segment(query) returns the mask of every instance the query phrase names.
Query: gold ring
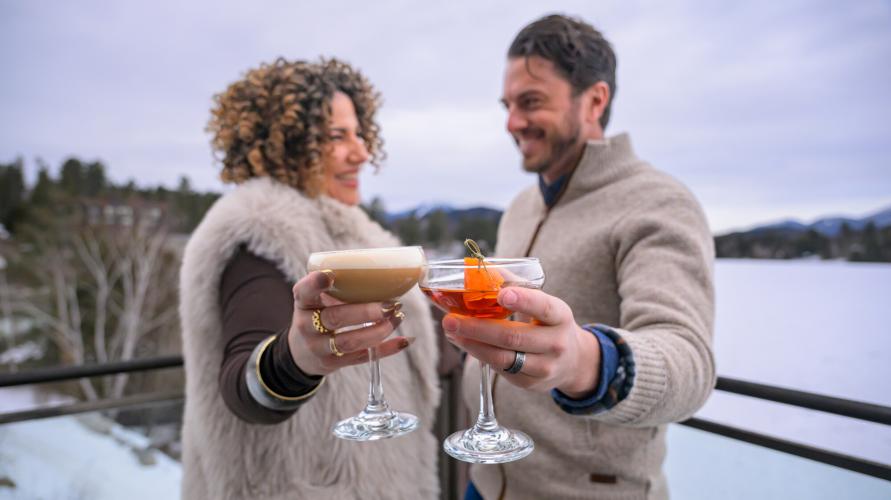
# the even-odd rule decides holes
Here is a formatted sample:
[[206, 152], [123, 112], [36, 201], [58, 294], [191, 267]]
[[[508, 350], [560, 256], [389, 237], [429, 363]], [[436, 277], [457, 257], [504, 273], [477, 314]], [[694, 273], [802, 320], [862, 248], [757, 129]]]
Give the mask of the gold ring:
[[337, 357], [341, 357], [345, 354], [337, 347], [335, 340], [336, 340], [336, 336], [331, 336], [329, 339], [329, 348], [332, 353], [333, 354]]
[[316, 331], [323, 335], [326, 335], [332, 333], [332, 330], [326, 327], [323, 323], [321, 317], [321, 309], [314, 309], [312, 313], [312, 320], [313, 326]]

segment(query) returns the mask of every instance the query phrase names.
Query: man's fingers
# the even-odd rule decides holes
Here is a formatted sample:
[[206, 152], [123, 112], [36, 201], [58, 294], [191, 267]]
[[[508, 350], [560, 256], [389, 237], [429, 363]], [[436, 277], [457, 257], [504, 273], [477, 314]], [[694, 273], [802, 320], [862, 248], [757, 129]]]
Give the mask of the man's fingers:
[[[508, 368], [513, 365], [516, 355], [516, 351], [498, 348], [466, 338], [448, 337], [450, 341], [473, 357], [484, 363], [488, 364], [495, 370], [503, 373]], [[535, 378], [541, 378], [551, 375], [550, 363], [551, 358], [538, 354], [531, 354], [527, 353], [523, 367], [520, 373]]]
[[325, 307], [321, 294], [333, 284], [333, 274], [329, 271], [315, 271], [306, 275], [295, 284], [292, 290], [297, 309], [312, 309]]
[[538, 290], [519, 287], [505, 287], [499, 293], [498, 300], [501, 305], [513, 311], [525, 314], [530, 316], [539, 322], [546, 325], [558, 325], [572, 315], [567, 304], [561, 300]]
[[546, 353], [558, 351], [560, 346], [553, 345], [561, 339], [549, 333], [549, 327], [526, 323], [510, 321], [499, 321], [481, 320], [454, 315], [447, 315], [443, 320], [442, 325], [446, 334], [454, 337], [467, 338], [496, 347], [512, 351], [520, 351], [532, 353]]

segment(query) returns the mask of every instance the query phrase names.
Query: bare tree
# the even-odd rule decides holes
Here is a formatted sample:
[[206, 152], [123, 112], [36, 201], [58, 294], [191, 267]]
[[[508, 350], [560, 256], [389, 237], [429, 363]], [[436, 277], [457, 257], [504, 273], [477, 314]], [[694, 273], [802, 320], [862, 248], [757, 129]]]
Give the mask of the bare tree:
[[[6, 337], [6, 350], [10, 351], [14, 348], [17, 323], [13, 314], [10, 299], [9, 285], [6, 276], [7, 259], [0, 253], [0, 316], [0, 320], [7, 331], [3, 332]], [[14, 361], [10, 363], [10, 372], [17, 372], [17, 366]]]
[[[166, 230], [137, 222], [132, 225], [81, 225], [39, 235], [34, 239], [32, 260], [41, 262], [33, 269], [37, 284], [31, 293], [14, 302], [19, 311], [44, 325], [64, 364], [131, 360], [153, 332], [175, 329], [177, 324], [176, 276], [178, 265], [177, 259], [166, 247]], [[98, 389], [89, 380], [81, 379], [81, 387], [85, 397], [92, 400], [101, 396], [117, 398], [123, 395], [128, 379], [128, 374], [118, 374], [113, 379], [105, 378]]]

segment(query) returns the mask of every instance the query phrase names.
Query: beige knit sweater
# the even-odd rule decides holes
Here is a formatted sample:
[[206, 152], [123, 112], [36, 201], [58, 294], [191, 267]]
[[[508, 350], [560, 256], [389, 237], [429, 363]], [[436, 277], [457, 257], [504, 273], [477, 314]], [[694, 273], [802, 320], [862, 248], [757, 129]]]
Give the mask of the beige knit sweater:
[[357, 413], [365, 403], [370, 374], [368, 365], [348, 367], [329, 375], [320, 390], [289, 419], [277, 425], [251, 425], [239, 419], [226, 407], [219, 392], [218, 380], [223, 353], [219, 298], [219, 279], [226, 263], [242, 242], [253, 253], [275, 262], [288, 278], [295, 281], [306, 274], [306, 260], [312, 251], [399, 245], [398, 241], [366, 216], [358, 207], [349, 207], [327, 197], [309, 199], [294, 189], [264, 177], [248, 181], [220, 199], [210, 210], [187, 244], [181, 272], [181, 313], [186, 374], [186, 401], [183, 435], [183, 499], [429, 499], [437, 497], [439, 488], [436, 467], [439, 444], [431, 432], [439, 391], [436, 369], [438, 353], [428, 304], [417, 289], [403, 297], [405, 317], [398, 334], [417, 337], [410, 349], [381, 361], [382, 377], [388, 399], [395, 409], [410, 411], [419, 416], [423, 426], [407, 436], [364, 444], [339, 440], [330, 433], [334, 422]]
[[[575, 416], [563, 412], [547, 393], [528, 392], [498, 378], [495, 389], [496, 413], [501, 424], [527, 432], [535, 440], [535, 450], [528, 458], [501, 466], [473, 465], [471, 478], [486, 499], [496, 499], [504, 484], [506, 499], [664, 499], [669, 495], [661, 467], [665, 454], [665, 424], [687, 418], [702, 406], [714, 386], [716, 376], [712, 351], [713, 319], [713, 242], [703, 212], [689, 191], [670, 177], [653, 169], [634, 155], [627, 134], [590, 142], [560, 201], [548, 212], [537, 186], [520, 193], [506, 212], [499, 227], [497, 254], [503, 257], [523, 256], [538, 231], [529, 254], [540, 258], [546, 274], [544, 291], [568, 302], [578, 323], [603, 323], [611, 326], [629, 343], [636, 366], [633, 388], [626, 399], [607, 412], [591, 416]], [[472, 361], [464, 377], [465, 400], [475, 413], [478, 408], [479, 364]], [[614, 484], [601, 479], [616, 476]]]

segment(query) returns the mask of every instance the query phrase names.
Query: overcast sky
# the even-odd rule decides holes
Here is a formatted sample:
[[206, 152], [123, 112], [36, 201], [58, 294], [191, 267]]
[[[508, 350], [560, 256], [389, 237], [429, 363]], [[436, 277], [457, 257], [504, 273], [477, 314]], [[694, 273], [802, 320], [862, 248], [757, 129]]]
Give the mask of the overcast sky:
[[518, 153], [504, 129], [506, 116], [499, 104], [506, 48], [521, 26], [551, 11], [581, 16], [603, 31], [618, 53], [618, 91], [607, 135], [628, 130], [639, 155], [687, 184], [702, 202], [715, 232], [788, 217], [809, 220], [825, 214], [863, 215], [891, 204], [891, 6], [887, 1], [775, 2], [552, 2], [546, 11], [536, 2], [348, 2], [94, 1], [62, 2], [0, 0], [0, 107], [0, 163], [22, 155], [32, 177], [38, 156], [56, 168], [67, 155], [105, 162], [114, 180], [173, 186], [185, 174], [198, 189], [222, 191], [204, 130], [212, 97], [249, 69], [278, 57], [313, 59], [320, 55], [340, 57], [360, 67], [385, 96], [380, 118], [389, 157], [380, 174], [363, 176], [363, 197], [381, 196], [390, 211], [426, 203], [505, 207], [514, 194], [536, 178], [521, 171]]

